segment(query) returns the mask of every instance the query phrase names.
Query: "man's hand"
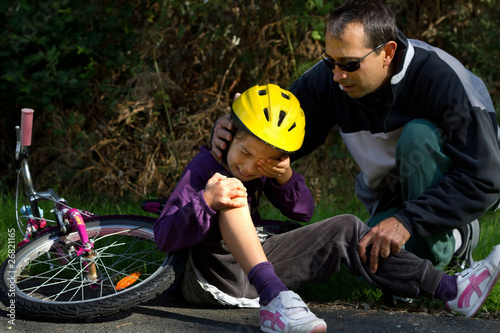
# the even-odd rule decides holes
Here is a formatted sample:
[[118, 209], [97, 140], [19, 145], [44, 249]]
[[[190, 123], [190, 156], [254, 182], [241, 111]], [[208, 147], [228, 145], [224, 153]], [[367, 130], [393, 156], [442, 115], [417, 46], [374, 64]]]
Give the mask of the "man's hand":
[[[230, 115], [225, 115], [217, 120], [214, 126], [213, 134], [212, 139], [212, 151], [218, 158], [222, 158], [223, 154], [223, 151], [227, 149], [227, 143], [233, 139], [231, 133], [235, 125], [232, 123]], [[237, 92], [234, 97], [233, 102], [242, 94]]]
[[223, 154], [222, 152], [227, 149], [227, 142], [233, 140], [231, 132], [234, 126], [230, 118], [230, 115], [225, 115], [217, 120], [213, 131], [212, 144], [212, 151], [217, 157], [222, 158]]
[[368, 260], [366, 250], [369, 245], [373, 245], [370, 254], [370, 272], [373, 274], [377, 272], [379, 257], [386, 258], [391, 254], [398, 254], [404, 244], [408, 241], [410, 234], [408, 231], [398, 219], [394, 217], [391, 217], [384, 220], [370, 230], [361, 240], [358, 245], [360, 258], [365, 264]]

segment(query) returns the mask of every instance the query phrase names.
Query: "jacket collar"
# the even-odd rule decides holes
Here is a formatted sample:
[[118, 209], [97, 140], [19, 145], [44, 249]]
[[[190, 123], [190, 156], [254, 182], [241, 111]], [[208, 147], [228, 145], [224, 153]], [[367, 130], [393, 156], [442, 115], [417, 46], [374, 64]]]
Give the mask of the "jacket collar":
[[397, 85], [404, 78], [406, 74], [410, 64], [414, 56], [415, 52], [414, 48], [410, 42], [403, 33], [399, 29], [397, 40], [398, 45], [395, 58], [396, 64], [396, 68], [397, 70], [395, 75], [391, 79], [391, 85]]

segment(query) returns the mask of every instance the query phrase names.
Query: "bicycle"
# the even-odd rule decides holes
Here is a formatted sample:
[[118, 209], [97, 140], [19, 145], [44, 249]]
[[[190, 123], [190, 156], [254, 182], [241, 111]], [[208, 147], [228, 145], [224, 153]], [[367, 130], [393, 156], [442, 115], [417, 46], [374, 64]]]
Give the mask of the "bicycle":
[[[174, 286], [175, 278], [183, 272], [183, 259], [177, 255], [160, 252], [155, 245], [153, 229], [155, 218], [149, 216], [131, 215], [110, 215], [100, 216], [71, 206], [51, 189], [39, 192], [35, 191], [28, 162], [30, 153], [33, 109], [22, 109], [21, 128], [16, 126], [17, 140], [15, 154], [17, 177], [15, 208], [18, 228], [25, 237], [18, 245], [8, 243], [8, 257], [0, 268], [0, 299], [7, 307], [14, 303], [16, 313], [36, 319], [55, 321], [87, 321], [97, 317], [110, 315], [136, 306], [153, 298]], [[153, 200], [142, 204], [144, 210], [157, 213], [163, 201]], [[44, 216], [41, 201], [49, 201], [54, 219]], [[19, 208], [20, 179], [22, 175], [24, 186], [24, 204]], [[15, 232], [13, 227], [8, 233]]]

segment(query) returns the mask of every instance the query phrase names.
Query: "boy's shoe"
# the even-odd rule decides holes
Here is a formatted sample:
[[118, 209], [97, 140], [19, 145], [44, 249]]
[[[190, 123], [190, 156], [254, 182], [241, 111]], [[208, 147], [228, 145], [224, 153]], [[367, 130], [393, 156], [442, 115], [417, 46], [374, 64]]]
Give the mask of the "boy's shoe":
[[457, 287], [458, 289], [456, 298], [450, 301], [446, 302], [446, 306], [449, 311], [454, 312], [467, 317], [471, 317], [476, 314], [490, 293], [499, 277], [500, 273], [500, 245], [496, 245], [493, 250], [484, 260], [477, 262], [471, 267], [456, 275], [457, 277]]
[[454, 255], [456, 259], [456, 265], [462, 269], [464, 269], [467, 267], [471, 267], [474, 263], [472, 255], [473, 250], [477, 247], [479, 241], [480, 231], [480, 227], [479, 222], [477, 219], [457, 229], [456, 229], [460, 234], [462, 241], [460, 248], [455, 251]]
[[266, 332], [293, 333], [319, 333], [326, 332], [327, 328], [325, 321], [316, 317], [302, 300], [299, 295], [292, 291], [283, 291], [268, 304], [260, 307], [260, 313], [261, 331]]

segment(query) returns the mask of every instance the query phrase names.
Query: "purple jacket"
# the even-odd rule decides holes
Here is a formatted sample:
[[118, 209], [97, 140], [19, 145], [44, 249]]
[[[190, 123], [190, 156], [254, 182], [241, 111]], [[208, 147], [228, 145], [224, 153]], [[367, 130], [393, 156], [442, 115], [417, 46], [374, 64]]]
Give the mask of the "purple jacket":
[[[156, 246], [162, 251], [169, 252], [183, 249], [203, 242], [207, 237], [212, 226], [217, 223], [217, 212], [211, 209], [206, 203], [203, 195], [204, 189], [208, 181], [216, 172], [229, 177], [233, 177], [231, 173], [221, 166], [206, 147], [201, 147], [199, 152], [186, 167], [179, 182], [166, 203], [160, 217], [155, 223], [154, 229]], [[272, 179], [264, 177], [244, 183], [247, 190], [249, 207], [254, 224], [258, 225], [262, 220], [258, 211], [259, 200], [263, 192], [271, 203], [284, 215], [293, 220], [304, 222], [309, 221], [312, 216], [314, 208], [314, 203], [311, 192], [305, 184], [304, 177], [295, 171], [292, 177], [284, 186], [280, 186]]]

